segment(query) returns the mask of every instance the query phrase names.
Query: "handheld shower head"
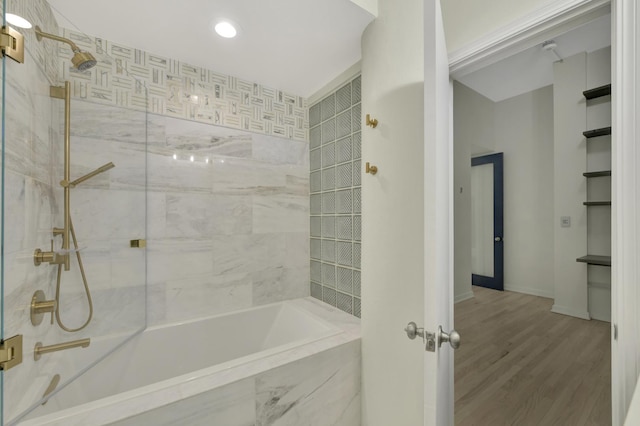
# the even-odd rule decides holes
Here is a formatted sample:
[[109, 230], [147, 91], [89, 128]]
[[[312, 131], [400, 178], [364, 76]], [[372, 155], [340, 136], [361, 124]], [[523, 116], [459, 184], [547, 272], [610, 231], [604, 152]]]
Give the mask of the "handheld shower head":
[[74, 55], [71, 60], [74, 67], [80, 71], [85, 71], [95, 66], [97, 62], [94, 56], [88, 52], [84, 52], [74, 43], [70, 40], [66, 38], [43, 32], [39, 26], [35, 26], [36, 39], [41, 42], [42, 38], [47, 38], [65, 43], [69, 45], [74, 53]]

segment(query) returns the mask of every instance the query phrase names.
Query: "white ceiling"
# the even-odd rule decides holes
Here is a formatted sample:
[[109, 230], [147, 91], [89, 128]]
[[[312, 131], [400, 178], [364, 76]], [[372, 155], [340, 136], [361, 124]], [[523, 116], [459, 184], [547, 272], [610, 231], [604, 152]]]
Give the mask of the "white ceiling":
[[[497, 102], [553, 84], [553, 63], [559, 59], [551, 52], [543, 50], [541, 46], [536, 46], [473, 73], [457, 78], [462, 83], [495, 102]], [[581, 52], [591, 52], [611, 45], [610, 36], [611, 32], [610, 15], [604, 15], [582, 26], [576, 28], [560, 36], [553, 38], [557, 45], [556, 51], [560, 57], [565, 58]]]
[[[349, 0], [157, 0], [49, 0], [61, 26], [153, 53], [282, 90], [307, 98], [360, 59], [360, 41], [363, 30], [373, 19], [372, 15]], [[222, 17], [240, 25], [239, 35], [233, 39], [223, 39], [211, 30], [211, 24]]]

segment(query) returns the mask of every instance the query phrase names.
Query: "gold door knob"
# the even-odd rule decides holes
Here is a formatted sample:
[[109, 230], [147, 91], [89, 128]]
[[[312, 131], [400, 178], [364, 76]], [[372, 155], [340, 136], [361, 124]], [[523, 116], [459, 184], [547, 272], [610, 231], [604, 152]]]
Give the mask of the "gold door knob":
[[373, 165], [372, 164], [371, 166], [369, 162], [366, 162], [366, 173], [368, 173], [374, 175], [376, 174], [378, 170], [377, 166]]
[[372, 128], [376, 128], [378, 124], [378, 120], [374, 118], [375, 119], [371, 119], [370, 114], [367, 114], [366, 117], [366, 125], [372, 127]]

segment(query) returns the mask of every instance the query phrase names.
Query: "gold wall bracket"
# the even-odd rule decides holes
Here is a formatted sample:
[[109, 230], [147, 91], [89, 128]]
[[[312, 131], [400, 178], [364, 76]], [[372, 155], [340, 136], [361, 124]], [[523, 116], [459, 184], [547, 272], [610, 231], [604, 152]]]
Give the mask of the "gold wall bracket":
[[146, 246], [146, 240], [144, 239], [137, 239], [133, 240], [130, 240], [130, 247], [133, 248], [145, 248]]
[[23, 353], [23, 340], [22, 335], [17, 335], [8, 339], [0, 341], [0, 370], [8, 370], [22, 363]]
[[0, 32], [0, 46], [3, 56], [6, 56], [14, 60], [19, 63], [24, 63], [24, 36], [16, 30], [8, 26], [3, 26]]
[[378, 170], [377, 166], [373, 165], [369, 165], [371, 164], [368, 162], [366, 162], [366, 167], [365, 172], [370, 174], [375, 175], [378, 171]]
[[372, 127], [372, 128], [376, 128], [378, 124], [378, 120], [374, 118], [375, 119], [371, 119], [370, 114], [367, 114], [366, 117], [366, 125]]

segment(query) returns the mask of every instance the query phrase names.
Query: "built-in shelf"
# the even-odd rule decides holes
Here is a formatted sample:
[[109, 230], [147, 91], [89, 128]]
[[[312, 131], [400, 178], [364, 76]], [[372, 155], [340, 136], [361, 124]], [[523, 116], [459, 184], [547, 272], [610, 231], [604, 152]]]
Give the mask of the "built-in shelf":
[[585, 98], [589, 100], [609, 95], [611, 94], [611, 84], [608, 84], [603, 86], [588, 90], [584, 91], [583, 94]]
[[611, 256], [589, 255], [587, 255], [576, 259], [577, 262], [586, 263], [592, 265], [611, 266]]
[[601, 128], [587, 131], [583, 132], [583, 135], [587, 138], [591, 138], [608, 135], [611, 135], [611, 127], [604, 127], [606, 128]]
[[605, 170], [607, 171], [587, 172], [583, 173], [583, 176], [590, 178], [600, 177], [611, 176], [611, 171], [609, 170]]
[[586, 201], [582, 203], [586, 206], [611, 206], [611, 201]]

